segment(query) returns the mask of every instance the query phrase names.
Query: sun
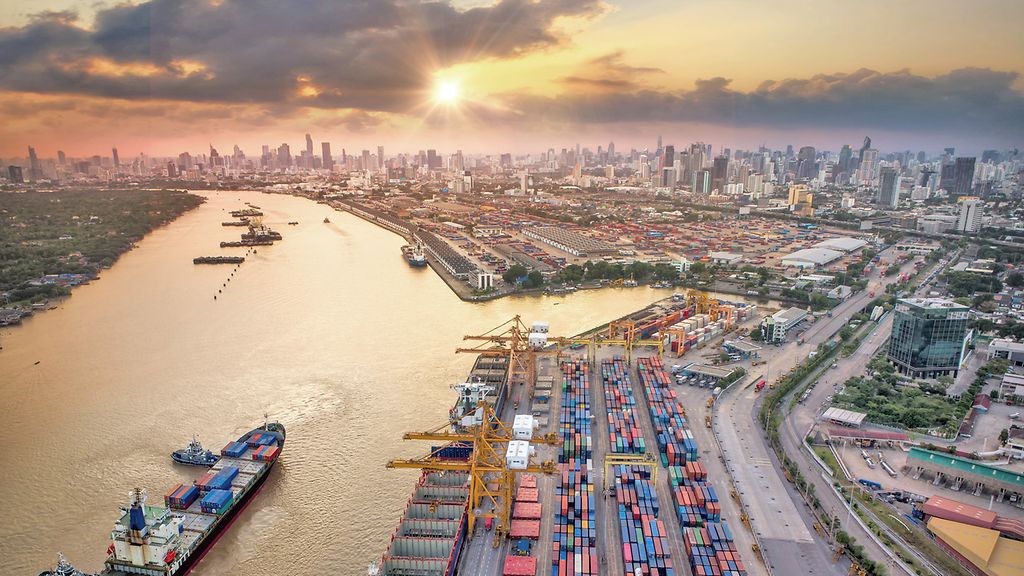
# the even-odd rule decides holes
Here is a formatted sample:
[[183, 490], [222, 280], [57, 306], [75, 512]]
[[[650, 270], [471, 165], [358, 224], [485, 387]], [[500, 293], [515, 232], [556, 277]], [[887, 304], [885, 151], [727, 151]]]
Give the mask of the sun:
[[440, 81], [435, 88], [435, 98], [439, 103], [451, 105], [457, 102], [460, 96], [460, 89], [459, 84], [453, 81], [448, 80], [446, 81]]

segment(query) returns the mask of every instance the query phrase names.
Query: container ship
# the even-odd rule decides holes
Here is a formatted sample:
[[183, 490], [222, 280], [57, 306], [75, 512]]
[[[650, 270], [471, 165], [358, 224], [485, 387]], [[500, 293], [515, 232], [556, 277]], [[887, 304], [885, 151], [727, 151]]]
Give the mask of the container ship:
[[[371, 564], [368, 571], [369, 576], [452, 576], [458, 573], [458, 565], [466, 538], [469, 495], [469, 473], [450, 471], [426, 471], [422, 472], [395, 531], [380, 561]], [[466, 382], [451, 386], [459, 396], [450, 412], [450, 421], [470, 423], [465, 418], [473, 418], [479, 401], [484, 398], [500, 412], [507, 394], [505, 382], [508, 374], [508, 357], [477, 356]], [[445, 446], [433, 446], [431, 451], [434, 457], [449, 460], [467, 460], [473, 451], [470, 443], [452, 443]]]
[[[235, 516], [244, 509], [262, 486], [282, 452], [285, 441], [285, 427], [279, 423], [269, 421], [224, 446], [219, 460], [200, 478], [189, 484], [178, 484], [165, 493], [163, 505], [156, 506], [148, 505], [146, 491], [137, 488], [129, 493], [129, 505], [121, 508], [121, 513], [112, 530], [104, 568], [97, 576], [182, 576], [189, 573], [232, 522]], [[39, 576], [85, 576], [59, 555], [56, 569], [41, 572]]]
[[401, 248], [403, 256], [409, 265], [409, 266], [418, 268], [427, 266], [427, 262], [421, 246], [418, 243], [415, 247], [407, 245]]

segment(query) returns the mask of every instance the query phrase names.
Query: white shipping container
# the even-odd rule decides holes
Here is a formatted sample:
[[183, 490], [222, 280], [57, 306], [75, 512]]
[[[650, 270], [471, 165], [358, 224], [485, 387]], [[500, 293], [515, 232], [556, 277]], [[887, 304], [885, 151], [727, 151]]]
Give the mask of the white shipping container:
[[506, 454], [506, 464], [508, 469], [515, 470], [525, 470], [528, 466], [530, 447], [528, 442], [519, 440], [514, 440], [509, 442]]

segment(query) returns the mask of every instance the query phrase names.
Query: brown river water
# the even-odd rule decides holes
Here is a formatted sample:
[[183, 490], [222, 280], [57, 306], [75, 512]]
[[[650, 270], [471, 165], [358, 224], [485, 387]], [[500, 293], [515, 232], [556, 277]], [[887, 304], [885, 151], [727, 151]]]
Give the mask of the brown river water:
[[[193, 572], [197, 576], [365, 574], [366, 564], [380, 556], [413, 487], [417, 472], [385, 470], [387, 459], [420, 455], [428, 444], [402, 441], [403, 431], [428, 429], [443, 422], [455, 397], [449, 386], [464, 379], [473, 358], [453, 353], [465, 334], [483, 332], [519, 313], [525, 321], [549, 320], [553, 334], [571, 335], [629, 313], [671, 293], [647, 288], [594, 290], [561, 296], [507, 298], [485, 303], [462, 303], [430, 269], [410, 269], [400, 255], [401, 238], [360, 219], [301, 198], [245, 192], [202, 192], [210, 201], [145, 238], [94, 283], [80, 288], [60, 306], [0, 332], [0, 400], [5, 424], [0, 449], [0, 576], [33, 576], [53, 565], [59, 550], [83, 572], [100, 570], [118, 509], [134, 486], [147, 488], [154, 504], [172, 484], [197, 479], [203, 469], [172, 464], [168, 453], [187, 444], [194, 432], [213, 451], [262, 422], [264, 413], [286, 425], [288, 436], [285, 452], [263, 489]], [[219, 225], [247, 200], [263, 208], [266, 223], [284, 234], [284, 240], [249, 257], [231, 278], [232, 265], [198, 266], [190, 262], [195, 255], [244, 254], [244, 248], [219, 249], [219, 241], [236, 239], [242, 229]]]

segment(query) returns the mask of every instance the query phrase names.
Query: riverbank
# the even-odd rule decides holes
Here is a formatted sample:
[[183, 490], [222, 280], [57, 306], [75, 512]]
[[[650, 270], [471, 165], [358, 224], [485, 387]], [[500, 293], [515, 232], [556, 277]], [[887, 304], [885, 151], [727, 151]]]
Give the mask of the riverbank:
[[137, 243], [154, 230], [169, 223], [205, 202], [202, 197], [181, 191], [169, 190], [60, 190], [49, 192], [0, 193], [0, 247], [2, 251], [0, 271], [0, 295], [7, 305], [0, 309], [0, 325], [15, 325], [35, 312], [53, 308], [72, 293], [73, 288], [97, 280], [101, 270], [109, 269], [120, 256], [136, 247]]

